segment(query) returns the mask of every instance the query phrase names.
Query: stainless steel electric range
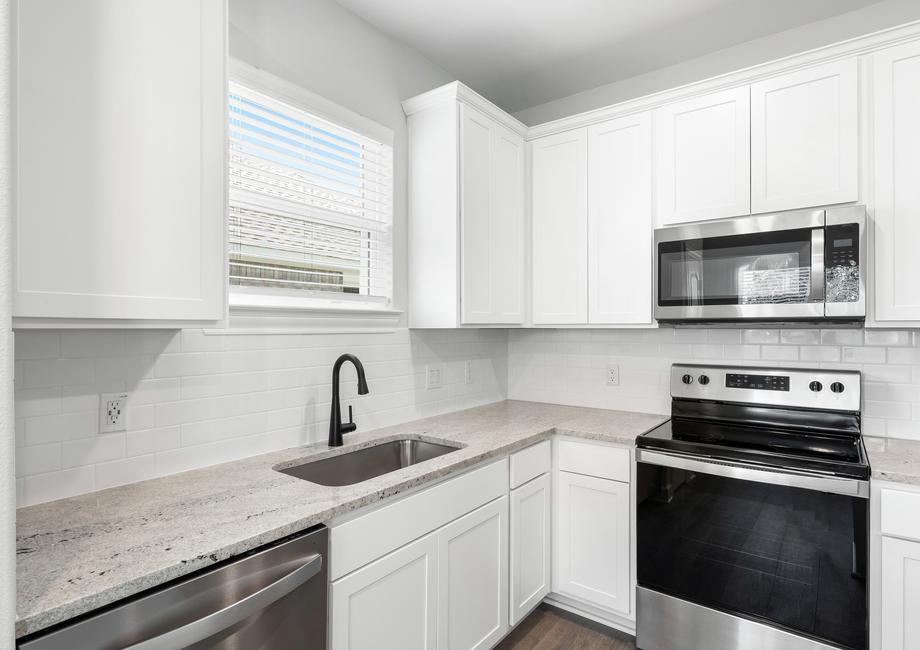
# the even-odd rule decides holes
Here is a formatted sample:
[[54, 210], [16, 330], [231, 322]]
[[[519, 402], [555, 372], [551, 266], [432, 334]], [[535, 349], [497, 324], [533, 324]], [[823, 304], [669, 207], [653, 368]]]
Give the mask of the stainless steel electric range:
[[732, 650], [748, 648], [794, 650], [838, 648], [867, 649], [868, 482], [870, 471], [861, 437], [860, 373], [851, 371], [685, 365], [673, 365], [671, 370], [672, 420], [637, 438], [637, 646], [643, 650]]

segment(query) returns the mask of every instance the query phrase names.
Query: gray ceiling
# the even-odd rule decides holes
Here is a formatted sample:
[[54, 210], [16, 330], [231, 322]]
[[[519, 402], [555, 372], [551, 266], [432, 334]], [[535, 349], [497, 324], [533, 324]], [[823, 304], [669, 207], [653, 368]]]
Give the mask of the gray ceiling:
[[880, 0], [336, 0], [392, 37], [409, 45], [505, 109], [515, 111], [720, 50], [727, 47], [873, 4]]

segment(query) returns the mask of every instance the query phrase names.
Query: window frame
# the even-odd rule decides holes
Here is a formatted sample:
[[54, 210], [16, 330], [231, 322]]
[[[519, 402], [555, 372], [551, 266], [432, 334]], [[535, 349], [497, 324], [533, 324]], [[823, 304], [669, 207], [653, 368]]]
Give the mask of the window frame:
[[[275, 290], [234, 285], [230, 284], [229, 248], [225, 252], [226, 265], [224, 277], [227, 288], [231, 327], [235, 322], [247, 328], [258, 326], [261, 321], [286, 329], [290, 327], [300, 328], [309, 320], [318, 321], [325, 332], [331, 323], [340, 324], [332, 328], [341, 330], [344, 324], [349, 331], [355, 326], [361, 328], [368, 325], [378, 330], [385, 321], [390, 330], [403, 312], [395, 307], [395, 238], [392, 239], [390, 255], [393, 266], [390, 279], [390, 295], [388, 299], [347, 293], [330, 293], [328, 297], [316, 292], [306, 292], [302, 296], [293, 291]], [[229, 81], [238, 83], [372, 139], [393, 148], [395, 139], [393, 130], [277, 76], [231, 57], [229, 61]], [[229, 179], [225, 178], [228, 186], [226, 206], [229, 211]], [[224, 215], [225, 225], [229, 230], [229, 212]], [[395, 227], [395, 214], [391, 214], [391, 228]], [[391, 193], [391, 203], [395, 192], [395, 176]], [[229, 146], [229, 131], [225, 135]]]

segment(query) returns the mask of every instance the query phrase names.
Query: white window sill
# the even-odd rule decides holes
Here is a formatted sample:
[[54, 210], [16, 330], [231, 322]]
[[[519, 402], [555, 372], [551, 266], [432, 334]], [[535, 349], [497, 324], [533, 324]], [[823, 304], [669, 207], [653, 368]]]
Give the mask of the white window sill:
[[354, 333], [384, 333], [396, 331], [403, 311], [384, 304], [344, 299], [281, 299], [277, 296], [267, 297], [260, 296], [231, 294], [229, 315], [227, 327], [222, 329], [204, 329], [205, 335], [316, 334]]

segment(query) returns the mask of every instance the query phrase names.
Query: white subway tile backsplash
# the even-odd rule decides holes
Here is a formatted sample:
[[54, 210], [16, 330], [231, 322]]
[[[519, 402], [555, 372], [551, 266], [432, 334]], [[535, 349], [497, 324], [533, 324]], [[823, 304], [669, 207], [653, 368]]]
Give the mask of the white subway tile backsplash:
[[799, 349], [794, 346], [770, 345], [764, 345], [761, 349], [761, 357], [763, 360], [776, 361], [797, 361], [799, 357]]
[[841, 361], [849, 363], [864, 363], [868, 364], [877, 363], [885, 363], [885, 356], [884, 349], [880, 348], [866, 347], [855, 347], [843, 346], [841, 353]]
[[870, 346], [907, 346], [911, 345], [911, 333], [907, 331], [895, 330], [865, 330], [865, 345]]
[[920, 365], [920, 348], [916, 348], [912, 347], [908, 348], [889, 347], [887, 350], [887, 357], [888, 363], [895, 364], [905, 364]]
[[[861, 370], [864, 381], [864, 401], [868, 404], [863, 421], [865, 435], [920, 438], [920, 358], [912, 355], [917, 348], [904, 346], [917, 341], [916, 332], [887, 330], [871, 333], [858, 329], [680, 329], [659, 328], [646, 330], [579, 330], [581, 345], [577, 354], [602, 360], [601, 368], [608, 363], [618, 363], [620, 367], [620, 386], [606, 387], [603, 377], [597, 378], [585, 367], [572, 370], [568, 355], [559, 352], [561, 343], [576, 340], [558, 330], [511, 330], [508, 336], [508, 394], [510, 398], [663, 413], [669, 410], [669, 367], [672, 362], [731, 363], [767, 366], [813, 367]], [[649, 347], [653, 340], [658, 345], [657, 352]], [[892, 363], [892, 357], [899, 354], [900, 363]]]
[[90, 465], [101, 462], [125, 457], [125, 433], [107, 433], [91, 438], [62, 442], [62, 465], [66, 468]]
[[[330, 407], [331, 365], [341, 352], [354, 352], [365, 365], [371, 395], [358, 397], [355, 370], [348, 364], [342, 370], [343, 411], [351, 403], [361, 430], [503, 399], [508, 385], [507, 334], [504, 330], [421, 331], [372, 334], [278, 335], [205, 334], [202, 330], [17, 332], [16, 378], [16, 440], [20, 474], [18, 504], [27, 505], [243, 457], [248, 455], [325, 439]], [[127, 432], [99, 434], [99, 393], [128, 392]], [[424, 366], [432, 360], [445, 364], [444, 388], [431, 391], [425, 389]], [[464, 361], [472, 361], [473, 383], [464, 383]], [[590, 355], [571, 361], [591, 365]], [[585, 348], [587, 335], [574, 345]], [[647, 338], [656, 351], [655, 338]]]
[[820, 330], [792, 329], [785, 329], [780, 331], [780, 343], [788, 345], [818, 345], [820, 342]]
[[780, 334], [778, 329], [747, 329], [742, 331], [742, 339], [744, 343], [757, 344], [775, 344], [780, 342]]
[[93, 491], [95, 487], [95, 466], [89, 465], [60, 471], [24, 477], [22, 490], [23, 496], [23, 505], [29, 505], [68, 497]]

